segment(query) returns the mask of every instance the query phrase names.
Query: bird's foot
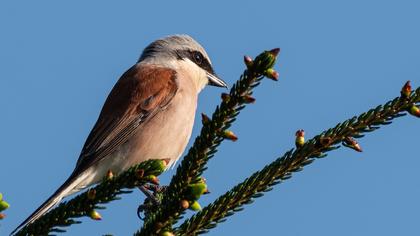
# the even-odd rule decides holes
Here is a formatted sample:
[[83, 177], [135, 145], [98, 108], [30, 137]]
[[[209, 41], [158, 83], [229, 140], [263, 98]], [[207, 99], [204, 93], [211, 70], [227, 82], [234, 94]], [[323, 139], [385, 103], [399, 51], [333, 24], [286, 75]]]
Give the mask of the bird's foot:
[[146, 184], [138, 187], [146, 196], [146, 198], [143, 203], [143, 204], [139, 205], [137, 212], [138, 217], [142, 220], [145, 220], [149, 214], [149, 213], [154, 211], [156, 207], [160, 206], [162, 193], [166, 190], [167, 186], [163, 186], [152, 184]]

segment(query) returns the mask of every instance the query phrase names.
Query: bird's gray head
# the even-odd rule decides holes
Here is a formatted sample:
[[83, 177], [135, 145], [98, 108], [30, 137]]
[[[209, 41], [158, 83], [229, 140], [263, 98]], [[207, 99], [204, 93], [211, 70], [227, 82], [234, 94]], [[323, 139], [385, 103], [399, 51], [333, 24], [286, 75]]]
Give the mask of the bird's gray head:
[[203, 47], [191, 37], [187, 35], [172, 35], [157, 40], [153, 42], [145, 48], [138, 61], [139, 63], [144, 62], [152, 62], [150, 63], [158, 62], [162, 63], [164, 61], [168, 62], [179, 61], [187, 62], [189, 64], [197, 68], [198, 72], [204, 76], [197, 76], [206, 80], [204, 85], [208, 83], [210, 85], [222, 87], [227, 87], [227, 84], [216, 75], [213, 68], [209, 57]]

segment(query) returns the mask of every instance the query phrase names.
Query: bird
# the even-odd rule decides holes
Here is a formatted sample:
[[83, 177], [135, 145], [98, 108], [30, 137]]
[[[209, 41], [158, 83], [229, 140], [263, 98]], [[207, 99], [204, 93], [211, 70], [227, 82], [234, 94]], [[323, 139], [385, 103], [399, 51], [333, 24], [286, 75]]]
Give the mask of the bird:
[[149, 44], [142, 52], [137, 62], [122, 75], [112, 89], [103, 106], [96, 122], [85, 142], [73, 171], [66, 181], [36, 210], [14, 230], [11, 234], [27, 225], [32, 223], [46, 213], [65, 197], [98, 183], [105, 177], [108, 171], [118, 174], [134, 165], [150, 159], [169, 159], [168, 167], [174, 165], [184, 151], [191, 136], [197, 106], [198, 94], [207, 85], [228, 88], [227, 84], [216, 75], [209, 57], [204, 48], [191, 36], [183, 34], [165, 36]]

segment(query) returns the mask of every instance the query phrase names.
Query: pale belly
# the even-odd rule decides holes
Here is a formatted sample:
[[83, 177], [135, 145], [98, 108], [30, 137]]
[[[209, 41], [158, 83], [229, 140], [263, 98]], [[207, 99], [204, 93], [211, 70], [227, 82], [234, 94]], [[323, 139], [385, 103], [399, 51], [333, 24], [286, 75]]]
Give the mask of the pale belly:
[[125, 170], [134, 165], [149, 159], [170, 159], [169, 166], [173, 165], [183, 153], [191, 135], [196, 111], [197, 97], [185, 96], [182, 92], [178, 92], [166, 109], [162, 110], [140, 128], [136, 132], [130, 139], [113, 153], [88, 169], [83, 174], [82, 180], [73, 191], [77, 191], [87, 186], [100, 182], [110, 169], [115, 175]]

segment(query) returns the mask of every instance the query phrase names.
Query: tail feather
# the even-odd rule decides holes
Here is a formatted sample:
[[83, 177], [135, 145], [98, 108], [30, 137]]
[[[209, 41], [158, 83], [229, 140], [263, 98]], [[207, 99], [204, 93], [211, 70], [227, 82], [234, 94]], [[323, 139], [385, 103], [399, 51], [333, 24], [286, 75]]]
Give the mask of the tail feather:
[[79, 176], [74, 176], [72, 175], [66, 180], [64, 184], [60, 186], [56, 192], [51, 196], [37, 209], [25, 220], [14, 230], [12, 231], [10, 235], [12, 235], [19, 230], [27, 225], [32, 223], [36, 220], [42, 216], [53, 207], [57, 204], [65, 197], [75, 192], [76, 188], [83, 180], [83, 176], [77, 175]]

